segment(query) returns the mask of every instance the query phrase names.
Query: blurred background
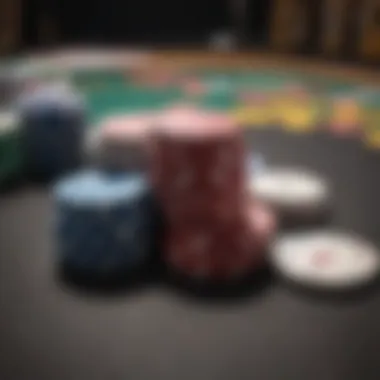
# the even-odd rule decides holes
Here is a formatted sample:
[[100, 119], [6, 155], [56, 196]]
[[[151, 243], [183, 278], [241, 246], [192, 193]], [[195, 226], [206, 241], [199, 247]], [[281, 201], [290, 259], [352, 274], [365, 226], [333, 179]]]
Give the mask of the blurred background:
[[158, 47], [202, 48], [207, 45], [212, 37], [228, 34], [234, 41], [234, 47], [270, 52], [280, 52], [292, 54], [307, 54], [317, 58], [351, 61], [363, 64], [380, 62], [380, 0], [187, 0], [161, 0], [157, 1], [145, 0], [134, 1], [128, 0], [0, 0], [0, 53], [4, 55], [22, 51], [37, 50], [66, 45], [91, 45], [91, 44]]

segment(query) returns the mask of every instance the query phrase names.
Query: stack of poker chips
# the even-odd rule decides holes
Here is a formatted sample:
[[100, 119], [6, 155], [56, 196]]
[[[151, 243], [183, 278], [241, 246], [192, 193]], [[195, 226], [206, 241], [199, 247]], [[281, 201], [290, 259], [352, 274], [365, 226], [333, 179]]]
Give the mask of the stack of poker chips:
[[242, 134], [236, 124], [224, 114], [183, 107], [175, 107], [163, 113], [157, 120], [157, 127], [150, 141], [151, 163], [151, 177], [167, 226], [163, 252], [164, 260], [171, 271], [194, 280], [217, 282], [244, 277], [264, 264], [264, 251], [274, 231], [275, 225], [273, 215], [263, 206], [252, 201], [246, 191], [245, 151]]
[[19, 100], [18, 109], [20, 116], [22, 143], [25, 154], [28, 172], [34, 175], [50, 178], [55, 178], [76, 167], [80, 164], [82, 153], [83, 137], [86, 120], [86, 115], [84, 103], [78, 95], [61, 86], [41, 86], [32, 91], [27, 93]]
[[149, 180], [141, 163], [144, 161], [146, 133], [150, 125], [149, 119], [140, 119], [136, 116], [124, 116], [114, 119], [105, 119], [95, 131], [89, 134], [87, 149], [93, 154], [91, 164], [88, 168], [70, 175], [58, 182], [54, 189], [54, 194], [56, 213], [56, 243], [59, 256], [59, 267], [86, 279], [98, 281], [129, 278], [132, 270], [140, 269], [153, 258], [157, 256], [157, 242], [160, 231], [160, 217], [152, 195]]
[[59, 263], [65, 268], [79, 274], [93, 278], [104, 279], [121, 275], [137, 267], [143, 263], [152, 248], [152, 228], [151, 203], [148, 184], [143, 175], [123, 173], [107, 173], [103, 171], [88, 169], [62, 179], [56, 184], [53, 190], [56, 213], [56, 234]]
[[117, 115], [103, 119], [99, 125], [95, 127], [93, 131], [90, 131], [86, 139], [85, 151], [89, 162], [94, 165], [102, 167], [106, 170], [137, 171], [145, 170], [147, 166], [146, 136], [151, 125], [152, 117], [148, 114], [131, 114], [127, 115]]
[[[54, 195], [57, 213], [57, 239], [60, 261], [64, 266], [99, 277], [111, 277], [133, 268], [160, 252], [164, 262], [173, 272], [191, 279], [215, 282], [239, 279], [262, 267], [265, 262], [265, 251], [275, 230], [275, 220], [270, 211], [250, 196], [247, 189], [246, 157], [243, 136], [239, 127], [225, 114], [197, 109], [186, 105], [168, 108], [155, 117], [138, 115], [133, 115], [104, 120], [92, 138], [96, 137], [92, 147], [99, 155], [93, 163], [96, 168], [86, 170], [70, 176], [59, 182], [55, 188]], [[165, 225], [165, 230], [160, 229], [163, 221]], [[144, 172], [148, 168], [149, 179]], [[154, 249], [163, 245], [159, 252]]]

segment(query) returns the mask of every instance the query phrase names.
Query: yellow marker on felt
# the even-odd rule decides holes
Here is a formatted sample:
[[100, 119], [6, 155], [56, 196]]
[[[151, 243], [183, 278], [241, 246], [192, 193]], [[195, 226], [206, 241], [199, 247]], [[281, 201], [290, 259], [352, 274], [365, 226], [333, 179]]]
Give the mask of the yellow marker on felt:
[[261, 109], [254, 107], [240, 107], [232, 110], [232, 115], [236, 121], [242, 124], [247, 127], [256, 128], [261, 128], [267, 126], [270, 122], [271, 119], [269, 110], [265, 108]]
[[249, 122], [245, 108], [239, 107], [241, 108], [236, 108], [231, 111], [231, 114], [234, 120], [238, 123], [245, 127], [249, 126]]
[[375, 130], [371, 131], [366, 131], [364, 134], [364, 141], [365, 145], [372, 149], [380, 149], [380, 130]]
[[364, 121], [365, 121], [364, 125], [363, 138], [365, 145], [372, 149], [380, 149], [380, 111], [376, 110], [368, 110], [364, 114]]
[[330, 120], [331, 125], [339, 124], [354, 125], [359, 125], [361, 120], [361, 111], [360, 107], [356, 102], [349, 100], [342, 100], [333, 104], [332, 113]]
[[316, 108], [311, 105], [297, 105], [283, 104], [278, 110], [278, 115], [280, 123], [284, 129], [292, 132], [296, 132], [300, 133], [307, 132], [314, 130], [316, 126]]

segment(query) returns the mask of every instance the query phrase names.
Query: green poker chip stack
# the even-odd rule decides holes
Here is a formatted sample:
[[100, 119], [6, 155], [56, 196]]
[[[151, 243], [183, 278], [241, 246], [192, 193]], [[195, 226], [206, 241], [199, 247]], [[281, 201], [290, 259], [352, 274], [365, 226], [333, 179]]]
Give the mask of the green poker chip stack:
[[0, 111], [0, 190], [12, 182], [22, 177], [23, 159], [22, 150], [20, 144], [20, 129], [17, 115], [11, 111]]

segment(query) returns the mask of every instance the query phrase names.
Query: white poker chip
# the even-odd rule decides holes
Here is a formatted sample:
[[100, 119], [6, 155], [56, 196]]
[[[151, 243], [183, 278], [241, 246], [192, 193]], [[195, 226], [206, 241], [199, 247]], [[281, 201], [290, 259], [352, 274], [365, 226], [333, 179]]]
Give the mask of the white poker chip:
[[0, 136], [8, 135], [8, 134], [12, 133], [17, 130], [19, 124], [18, 121], [18, 117], [16, 113], [9, 111], [5, 111], [7, 112], [0, 112]]
[[280, 275], [291, 282], [311, 289], [331, 291], [352, 290], [367, 285], [377, 278], [380, 271], [380, 253], [375, 246], [361, 238], [349, 233], [326, 231], [310, 231], [312, 232], [290, 234], [278, 238], [273, 245], [270, 255], [273, 266]]
[[330, 201], [330, 189], [327, 181], [316, 174], [306, 170], [294, 168], [280, 168], [265, 168], [265, 170], [259, 170], [252, 174], [250, 178], [249, 189], [253, 196], [261, 201], [268, 204], [276, 210], [282, 218], [290, 217], [303, 219], [316, 217], [327, 211]]

